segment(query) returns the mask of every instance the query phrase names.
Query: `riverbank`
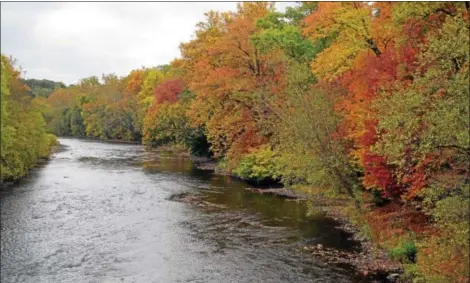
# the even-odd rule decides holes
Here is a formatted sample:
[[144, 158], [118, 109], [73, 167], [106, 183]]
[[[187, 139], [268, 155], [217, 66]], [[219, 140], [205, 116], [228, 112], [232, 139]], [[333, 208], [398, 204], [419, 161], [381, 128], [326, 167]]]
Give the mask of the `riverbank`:
[[82, 140], [87, 140], [97, 142], [102, 142], [120, 144], [127, 144], [140, 145], [141, 143], [141, 141], [132, 141], [116, 139], [105, 139], [93, 137], [89, 137], [69, 136], [58, 136], [58, 138], [66, 138]]
[[[309, 201], [313, 207], [327, 217], [335, 220], [340, 225], [335, 227], [351, 234], [353, 239], [358, 242], [360, 246], [360, 250], [341, 250], [325, 247], [320, 244], [313, 244], [303, 245], [299, 252], [308, 254], [314, 258], [317, 257], [329, 264], [341, 266], [348, 266], [356, 274], [357, 278], [360, 282], [403, 282], [398, 280], [403, 271], [399, 264], [391, 259], [385, 250], [377, 249], [369, 239], [363, 235], [359, 228], [354, 225], [345, 214], [345, 208], [349, 207], [350, 203], [348, 200], [339, 198], [330, 198], [319, 196], [309, 197], [305, 194], [295, 192], [295, 190], [287, 188], [271, 189], [265, 189], [247, 188], [244, 190], [257, 194], [274, 196], [295, 201]], [[173, 195], [170, 200], [189, 204], [203, 209], [209, 211], [224, 209], [224, 207], [205, 200], [202, 194], [198, 194], [182, 193], [182, 194]], [[261, 224], [260, 228], [264, 228]]]
[[4, 189], [12, 186], [20, 182], [29, 176], [31, 171], [45, 164], [49, 161], [51, 156], [55, 153], [63, 150], [63, 146], [58, 142], [57, 137], [51, 135], [49, 142], [46, 147], [46, 149], [42, 156], [38, 156], [32, 165], [21, 175], [19, 175], [15, 178], [8, 178], [4, 180], [0, 178], [0, 189]]
[[358, 273], [358, 275], [371, 280], [378, 278], [382, 278], [386, 282], [403, 282], [398, 280], [404, 270], [399, 263], [392, 259], [387, 251], [377, 246], [372, 240], [364, 229], [360, 227], [358, 219], [361, 217], [354, 206], [354, 204], [349, 199], [327, 196], [323, 196], [318, 194], [308, 198], [312, 206], [326, 215], [340, 223], [339, 229], [352, 233], [353, 239], [359, 242], [361, 246], [361, 250], [356, 252], [345, 252], [326, 249], [320, 246], [309, 246], [303, 247], [314, 256], [321, 256], [327, 261], [334, 264], [345, 264], [353, 266]]
[[190, 155], [190, 158], [192, 162], [199, 170], [210, 171], [221, 174], [226, 172], [224, 172], [217, 167], [217, 163], [214, 159], [207, 157], [202, 157], [198, 156]]

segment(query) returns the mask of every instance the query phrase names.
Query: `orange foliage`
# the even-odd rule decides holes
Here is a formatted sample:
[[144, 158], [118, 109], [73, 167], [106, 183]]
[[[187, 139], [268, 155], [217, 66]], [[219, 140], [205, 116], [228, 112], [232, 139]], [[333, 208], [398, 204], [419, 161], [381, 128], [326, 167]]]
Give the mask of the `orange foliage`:
[[258, 31], [256, 24], [257, 19], [265, 16], [270, 11], [272, 3], [247, 3], [239, 4], [237, 13], [225, 14], [209, 13], [207, 22], [199, 24], [201, 28], [197, 33], [197, 38], [189, 43], [182, 45], [183, 63], [187, 70], [186, 79], [190, 90], [196, 94], [196, 98], [192, 104], [188, 113], [194, 124], [199, 125], [205, 124], [212, 147], [216, 155], [226, 155], [233, 159], [238, 158], [252, 149], [258, 147], [268, 140], [259, 134], [260, 125], [256, 122], [262, 118], [259, 114], [269, 115], [269, 108], [260, 102], [255, 94], [260, 92], [272, 94], [281, 90], [283, 86], [282, 64], [274, 54], [267, 55], [263, 54], [254, 46], [249, 38]]
[[144, 70], [134, 70], [129, 74], [126, 89], [129, 92], [135, 95], [139, 93], [140, 91], [145, 77]]

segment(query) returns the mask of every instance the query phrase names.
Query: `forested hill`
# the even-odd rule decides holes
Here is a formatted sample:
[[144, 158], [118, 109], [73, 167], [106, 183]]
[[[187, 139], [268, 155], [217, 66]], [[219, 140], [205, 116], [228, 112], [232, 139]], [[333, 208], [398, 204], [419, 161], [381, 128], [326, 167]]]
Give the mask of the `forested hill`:
[[33, 97], [42, 97], [46, 98], [53, 92], [59, 88], [64, 88], [67, 86], [62, 82], [57, 82], [45, 79], [27, 79], [22, 81], [30, 88], [29, 94]]

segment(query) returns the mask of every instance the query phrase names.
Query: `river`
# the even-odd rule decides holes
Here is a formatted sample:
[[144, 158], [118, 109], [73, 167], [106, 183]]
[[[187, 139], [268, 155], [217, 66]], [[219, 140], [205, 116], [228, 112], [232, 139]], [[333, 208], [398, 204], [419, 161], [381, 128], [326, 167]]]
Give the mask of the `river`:
[[[330, 265], [301, 251], [305, 243], [312, 243], [340, 249], [356, 249], [357, 245], [348, 234], [336, 228], [338, 223], [319, 214], [309, 214], [304, 202], [286, 200], [273, 196], [258, 195], [244, 190], [248, 185], [241, 181], [194, 168], [189, 159], [169, 152], [146, 151], [143, 146], [61, 138], [62, 149], [52, 155], [49, 161], [34, 170], [19, 184], [0, 190], [1, 218], [1, 282], [264, 282], [357, 282], [349, 268]], [[209, 210], [186, 203], [172, 201], [171, 197], [185, 192], [202, 194], [206, 202], [215, 206]]]

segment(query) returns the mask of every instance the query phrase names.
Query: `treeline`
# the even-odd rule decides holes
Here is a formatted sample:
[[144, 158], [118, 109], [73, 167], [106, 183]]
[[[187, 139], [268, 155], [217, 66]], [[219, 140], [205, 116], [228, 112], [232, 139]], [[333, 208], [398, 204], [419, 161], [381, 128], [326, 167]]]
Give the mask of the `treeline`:
[[416, 282], [467, 282], [469, 275], [468, 237], [469, 197], [469, 6], [465, 2], [402, 3], [330, 2], [304, 3], [281, 12], [275, 10], [272, 3], [245, 3], [232, 12], [208, 12], [205, 20], [197, 25], [194, 39], [180, 46], [182, 56], [167, 66], [134, 70], [123, 79], [112, 75], [83, 79], [76, 86], [55, 90], [45, 102], [52, 107], [45, 116], [50, 130], [60, 135], [86, 136], [107, 139], [141, 140], [145, 145], [181, 144], [196, 154], [212, 155], [226, 171], [251, 180], [276, 180], [290, 186], [314, 187], [349, 196], [361, 214], [361, 224], [370, 236], [404, 264], [408, 275]]
[[29, 87], [29, 94], [33, 97], [41, 97], [46, 98], [53, 92], [57, 89], [60, 88], [65, 88], [66, 86], [65, 84], [61, 82], [57, 82], [49, 80], [44, 79], [40, 80], [34, 79], [27, 79], [22, 81]]
[[47, 157], [50, 153], [52, 147], [56, 142], [56, 137], [46, 132], [46, 125], [43, 115], [43, 107], [41, 102], [31, 97], [29, 93], [31, 89], [24, 82], [21, 77], [21, 73], [14, 65], [13, 60], [1, 54], [1, 95], [0, 99], [1, 107], [1, 152], [0, 175], [0, 182], [6, 181], [15, 180], [27, 174], [29, 169], [36, 165], [39, 158]]

